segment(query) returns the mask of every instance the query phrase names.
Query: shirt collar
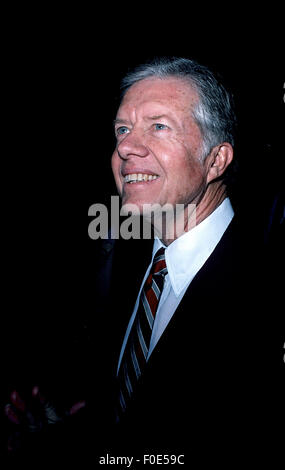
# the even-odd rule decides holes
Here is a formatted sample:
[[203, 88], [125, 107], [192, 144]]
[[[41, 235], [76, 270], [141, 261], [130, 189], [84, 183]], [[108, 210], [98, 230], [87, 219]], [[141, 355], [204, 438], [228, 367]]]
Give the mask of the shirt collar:
[[[226, 198], [209, 216], [196, 226], [172, 242], [165, 250], [165, 257], [170, 281], [175, 294], [178, 297], [181, 293], [193, 279], [206, 261], [217, 245], [229, 224], [234, 216], [234, 212], [231, 204], [229, 198]], [[154, 242], [153, 251], [153, 257], [160, 247], [165, 246], [157, 237]]]

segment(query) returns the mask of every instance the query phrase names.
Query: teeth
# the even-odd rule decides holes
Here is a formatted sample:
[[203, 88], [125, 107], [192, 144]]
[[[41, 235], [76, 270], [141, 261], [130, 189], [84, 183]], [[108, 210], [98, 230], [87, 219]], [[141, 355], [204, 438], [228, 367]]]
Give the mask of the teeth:
[[158, 175], [152, 175], [139, 173], [137, 174], [129, 174], [124, 177], [124, 182], [127, 183], [131, 183], [139, 181], [139, 182], [144, 181], [151, 181], [158, 178]]

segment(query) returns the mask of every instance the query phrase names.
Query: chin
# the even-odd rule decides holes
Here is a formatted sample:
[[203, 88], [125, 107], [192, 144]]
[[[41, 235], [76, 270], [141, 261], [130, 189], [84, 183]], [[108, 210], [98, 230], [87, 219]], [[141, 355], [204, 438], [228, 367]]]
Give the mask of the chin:
[[134, 200], [133, 200], [130, 198], [123, 198], [122, 200], [122, 204], [121, 215], [126, 215], [130, 212], [132, 212], [133, 215], [141, 215], [143, 214], [143, 210], [144, 204], [147, 204], [147, 202], [142, 202]]

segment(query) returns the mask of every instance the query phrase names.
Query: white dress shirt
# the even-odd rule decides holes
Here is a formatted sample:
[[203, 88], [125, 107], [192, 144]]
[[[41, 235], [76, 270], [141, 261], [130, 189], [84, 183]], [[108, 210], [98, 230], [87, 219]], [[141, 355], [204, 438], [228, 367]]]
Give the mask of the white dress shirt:
[[[207, 260], [215, 248], [234, 216], [234, 212], [231, 204], [229, 198], [226, 198], [209, 216], [196, 226], [172, 242], [169, 246], [165, 247], [165, 256], [168, 273], [165, 277], [164, 285], [155, 318], [147, 359], [148, 359], [177, 308], [192, 280]], [[134, 321], [139, 303], [140, 293], [152, 265], [153, 259], [156, 253], [164, 245], [157, 237], [154, 241], [152, 259], [144, 277], [126, 333], [121, 350], [118, 366], [118, 371], [130, 331]]]

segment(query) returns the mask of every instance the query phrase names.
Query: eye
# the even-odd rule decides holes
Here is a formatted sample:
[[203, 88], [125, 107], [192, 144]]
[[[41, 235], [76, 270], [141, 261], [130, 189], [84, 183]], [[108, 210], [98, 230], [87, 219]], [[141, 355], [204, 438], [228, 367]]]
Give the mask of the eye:
[[158, 131], [163, 130], [168, 128], [169, 127], [165, 125], [160, 123], [158, 123], [154, 124], [155, 131], [156, 130]]
[[117, 128], [115, 132], [116, 132], [116, 135], [123, 135], [127, 133], [128, 133], [129, 129], [125, 126], [121, 126]]

